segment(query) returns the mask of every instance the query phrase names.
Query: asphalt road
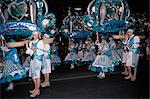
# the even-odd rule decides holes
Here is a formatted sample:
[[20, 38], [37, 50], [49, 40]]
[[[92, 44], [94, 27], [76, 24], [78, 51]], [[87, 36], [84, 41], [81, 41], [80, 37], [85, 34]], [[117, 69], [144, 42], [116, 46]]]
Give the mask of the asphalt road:
[[[59, 69], [53, 72], [51, 76], [51, 86], [46, 88], [41, 88], [41, 95], [36, 98], [49, 99], [53, 99], [57, 98], [66, 99], [81, 99], [110, 98], [149, 98], [149, 74], [148, 65], [146, 62], [142, 63], [143, 64], [140, 64], [138, 72], [137, 79], [134, 83], [128, 80], [124, 80], [124, 76], [119, 72], [123, 69], [119, 67], [116, 71], [112, 73], [108, 73], [106, 78], [101, 80], [96, 77], [97, 72], [96, 74], [92, 72], [87, 70], [86, 67], [77, 67], [77, 68], [73, 70], [65, 69]], [[33, 88], [33, 83], [26, 78], [15, 82], [15, 86], [13, 91], [6, 92], [4, 89], [5, 89], [7, 84], [0, 85], [1, 89], [1, 93], [0, 91], [1, 97], [2, 99], [9, 98], [15, 98], [13, 99], [19, 98], [24, 99], [29, 98], [29, 93], [28, 91]]]

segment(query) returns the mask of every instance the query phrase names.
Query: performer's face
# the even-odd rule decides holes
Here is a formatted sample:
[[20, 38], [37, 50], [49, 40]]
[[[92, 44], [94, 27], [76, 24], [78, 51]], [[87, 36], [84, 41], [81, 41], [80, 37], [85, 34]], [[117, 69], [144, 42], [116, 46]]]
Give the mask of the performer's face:
[[33, 34], [33, 39], [36, 40], [38, 39], [38, 34]]
[[48, 43], [50, 44], [54, 42], [54, 38], [51, 38], [47, 39]]
[[134, 34], [132, 32], [128, 32], [128, 35], [131, 36]]
[[104, 39], [102, 39], [102, 44], [105, 44], [106, 42], [106, 40]]

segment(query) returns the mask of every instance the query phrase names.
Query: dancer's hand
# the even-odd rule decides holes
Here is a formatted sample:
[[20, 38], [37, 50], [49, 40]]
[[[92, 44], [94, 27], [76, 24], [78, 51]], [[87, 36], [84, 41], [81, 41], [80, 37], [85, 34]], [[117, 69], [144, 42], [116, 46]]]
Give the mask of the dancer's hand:
[[33, 45], [31, 48], [34, 52], [35, 48]]
[[24, 42], [23, 40], [24, 44], [28, 44], [29, 42], [29, 40], [24, 40]]

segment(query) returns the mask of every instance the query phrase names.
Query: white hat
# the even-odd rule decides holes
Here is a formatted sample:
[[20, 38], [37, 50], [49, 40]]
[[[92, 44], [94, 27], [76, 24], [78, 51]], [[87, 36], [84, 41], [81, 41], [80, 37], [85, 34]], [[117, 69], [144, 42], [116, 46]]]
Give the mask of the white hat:
[[35, 31], [31, 33], [33, 34], [31, 35], [36, 34], [41, 34], [37, 31]]
[[129, 29], [128, 28], [127, 33], [130, 32], [132, 32], [133, 34], [134, 30], [133, 29]]
[[45, 33], [44, 36], [44, 37], [49, 38], [51, 37], [49, 35]]

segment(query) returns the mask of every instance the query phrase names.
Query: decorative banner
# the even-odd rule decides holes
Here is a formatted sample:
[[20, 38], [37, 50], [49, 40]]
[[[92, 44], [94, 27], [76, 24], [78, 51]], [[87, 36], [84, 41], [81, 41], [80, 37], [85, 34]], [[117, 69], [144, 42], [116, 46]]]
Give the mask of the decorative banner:
[[102, 27], [102, 30], [99, 32], [115, 32], [119, 31], [123, 29], [126, 29], [126, 23], [123, 21], [115, 20], [111, 20], [109, 21], [104, 21], [104, 23]]
[[21, 20], [25, 15], [27, 11], [27, 5], [24, 1], [19, 3], [13, 2], [8, 5], [8, 11], [10, 15], [14, 18], [18, 20]]
[[33, 31], [40, 31], [40, 28], [38, 27], [34, 24], [30, 23], [26, 20], [23, 21], [25, 22], [21, 21], [14, 21], [3, 24], [0, 26], [0, 34], [7, 35], [15, 35], [26, 36], [30, 36]]

